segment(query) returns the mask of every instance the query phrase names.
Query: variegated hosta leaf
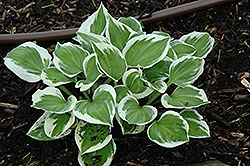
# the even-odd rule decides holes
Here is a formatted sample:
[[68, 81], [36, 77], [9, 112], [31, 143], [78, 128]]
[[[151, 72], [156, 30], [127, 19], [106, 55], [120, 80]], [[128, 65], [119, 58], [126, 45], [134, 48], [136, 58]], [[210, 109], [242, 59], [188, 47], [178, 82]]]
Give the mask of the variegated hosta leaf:
[[47, 116], [51, 114], [52, 113], [46, 112], [33, 124], [33, 125], [29, 130], [27, 133], [27, 135], [36, 140], [42, 141], [46, 141], [53, 140], [53, 139], [47, 136], [44, 130], [44, 122]]
[[73, 77], [82, 72], [83, 72], [83, 62], [85, 58], [89, 55], [88, 51], [84, 50], [83, 48], [78, 45], [73, 44], [69, 42], [64, 44], [63, 44], [57, 49], [53, 52], [54, 56], [53, 62], [56, 68], [60, 71], [65, 75], [69, 77]]
[[134, 32], [130, 34], [130, 36], [128, 40], [130, 40], [135, 37], [143, 35], [146, 35], [146, 32], [142, 32], [138, 31], [139, 32]]
[[173, 60], [175, 60], [184, 56], [190, 55], [190, 56], [194, 54], [195, 54], [196, 50], [195, 47], [189, 44], [182, 42], [184, 41], [179, 40], [175, 40], [171, 42], [170, 41], [170, 45], [173, 50], [173, 51], [176, 55], [177, 57]]
[[166, 108], [193, 108], [198, 107], [202, 105], [210, 103], [207, 98], [206, 94], [203, 89], [199, 89], [191, 85], [187, 85], [187, 86], [183, 88], [181, 87], [177, 87], [173, 93], [169, 96], [168, 94], [164, 94], [161, 99], [161, 101], [162, 105]]
[[41, 76], [42, 79], [44, 83], [45, 84], [49, 86], [58, 86], [69, 83], [70, 82], [75, 82], [76, 80], [76, 78], [71, 78], [65, 75], [56, 68], [53, 66], [51, 66], [47, 68], [42, 71]]
[[205, 63], [204, 59], [198, 58], [196, 57], [184, 56], [174, 61], [170, 66], [170, 75], [168, 85], [170, 85], [173, 83], [179, 86], [183, 87], [187, 85], [189, 85], [195, 82], [196, 79], [203, 73], [204, 67], [204, 63]]
[[150, 127], [148, 128], [147, 133], [149, 139], [163, 147], [172, 148], [180, 145], [185, 143], [189, 141], [188, 133], [189, 127], [187, 122], [179, 113], [172, 111], [166, 111], [161, 117], [158, 121], [152, 123]]
[[196, 138], [205, 138], [210, 137], [210, 132], [209, 127], [205, 121], [204, 121], [202, 116], [194, 109], [185, 109], [179, 114], [188, 122], [189, 126], [189, 130], [188, 133], [189, 137]]
[[114, 88], [116, 92], [117, 97], [116, 98], [116, 102], [118, 103], [125, 97], [129, 95], [132, 95], [132, 93], [126, 86], [122, 85], [117, 85], [119, 86], [115, 86]]
[[86, 32], [86, 33], [90, 32], [98, 35], [102, 35], [104, 32], [107, 24], [107, 20], [109, 16], [107, 9], [106, 9], [102, 3], [101, 3], [97, 11], [92, 14], [88, 19], [83, 22], [78, 30], [78, 32]]
[[122, 99], [118, 105], [118, 106], [117, 110], [120, 117], [124, 120], [128, 122], [129, 124], [144, 125], [149, 123], [156, 118], [157, 114], [157, 109], [154, 107], [149, 105], [145, 105], [142, 107], [140, 106], [138, 101], [134, 97], [130, 96], [126, 96], [126, 97]]
[[85, 91], [89, 89], [101, 76], [102, 74], [100, 70], [98, 69], [96, 61], [95, 54], [92, 54], [85, 58], [85, 59], [83, 63], [83, 67], [85, 78], [85, 80], [81, 80], [77, 82], [75, 86], [76, 88], [80, 88], [80, 91]]
[[93, 124], [82, 121], [79, 121], [75, 131], [75, 139], [76, 143], [78, 146], [81, 155], [86, 153], [90, 153], [98, 150], [103, 148], [104, 147], [111, 141], [112, 137], [111, 133], [110, 135], [111, 130], [110, 126], [97, 124]]
[[4, 64], [13, 72], [19, 77], [24, 80], [30, 82], [36, 82], [40, 80], [40, 76], [43, 69], [48, 67], [50, 65], [52, 57], [50, 55], [47, 50], [39, 46], [32, 42], [26, 42], [15, 48], [8, 53], [4, 59]]
[[122, 77], [124, 73], [127, 69], [127, 65], [125, 59], [119, 49], [113, 46], [113, 45], [102, 43], [93, 43], [93, 47], [95, 51], [97, 59], [97, 61], [100, 67], [105, 74], [114, 80], [117, 81]]
[[67, 102], [64, 98], [59, 89], [58, 89], [54, 87], [48, 87], [42, 90], [38, 90], [32, 95], [32, 99], [33, 103], [32, 107], [46, 111], [54, 113], [61, 114], [71, 111], [74, 107], [77, 101], [76, 97], [72, 95], [68, 97]]
[[167, 79], [168, 77], [169, 79], [169, 72], [170, 66], [172, 62], [172, 61], [166, 58], [165, 58], [162, 60], [161, 61], [150, 68], [143, 70], [143, 73], [148, 81], [153, 82], [160, 80], [164, 80], [163, 81]]
[[139, 71], [135, 69], [131, 69], [127, 71], [126, 71], [122, 79], [123, 84], [134, 94], [132, 95], [138, 99], [144, 98], [145, 97], [152, 93], [153, 91], [152, 89], [144, 85], [144, 83], [141, 79], [141, 77], [142, 73]]
[[111, 43], [121, 51], [122, 51], [125, 46], [127, 41], [130, 36], [130, 35], [133, 31], [130, 27], [124, 24], [123, 23], [116, 20], [110, 16], [108, 22], [107, 28], [105, 33], [107, 38], [108, 38]]
[[93, 53], [94, 51], [92, 47], [92, 42], [97, 43], [109, 43], [107, 39], [103, 36], [94, 34], [95, 33], [85, 32], [76, 32], [77, 35], [75, 40], [79, 42], [81, 44], [81, 48], [82, 47], [90, 53]]
[[75, 123], [75, 117], [73, 113], [71, 112], [66, 112], [68, 113], [60, 114], [52, 113], [46, 117], [44, 125], [45, 134], [51, 138], [56, 138], [63, 134], [64, 133], [68, 130], [69, 130], [71, 126]]
[[161, 60], [166, 56], [169, 48], [169, 43], [172, 37], [153, 34], [149, 34], [147, 35], [141, 35], [133, 38], [128, 41], [124, 49], [123, 50], [123, 55], [125, 55], [125, 58], [129, 67], [137, 67], [139, 66], [144, 68], [148, 68], [159, 62]]
[[47, 136], [44, 129], [45, 129], [44, 127], [45, 119], [52, 114], [48, 112], [45, 112], [33, 125], [27, 133], [27, 135], [36, 140], [43, 141], [48, 141], [61, 138], [69, 134], [70, 134], [71, 130], [72, 129], [67, 130], [63, 133], [62, 133], [57, 137], [51, 138]]
[[105, 146], [105, 147], [101, 149], [94, 152], [88, 153], [81, 155], [79, 152], [78, 158], [79, 164], [82, 166], [109, 166], [111, 163], [114, 155], [116, 151], [116, 146], [113, 139]]
[[76, 117], [90, 123], [108, 125], [113, 126], [113, 120], [115, 113], [116, 98], [116, 94], [114, 88], [111, 86], [107, 84], [103, 84], [98, 87], [95, 91], [93, 96], [93, 100], [94, 101], [90, 102], [86, 100], [79, 101], [76, 105], [73, 111]]
[[195, 52], [194, 56], [202, 58], [206, 58], [206, 57], [211, 50], [212, 50], [214, 42], [214, 38], [213, 38], [208, 34], [210, 33], [204, 32], [198, 32], [194, 31], [194, 32], [188, 34], [181, 37], [179, 40], [191, 45], [195, 47], [196, 49], [196, 54]]
[[116, 119], [121, 127], [122, 133], [123, 135], [128, 134], [137, 134], [141, 132], [145, 129], [145, 125], [142, 125], [130, 124], [124, 120], [119, 117], [118, 113], [115, 114]]
[[[178, 57], [172, 47], [170, 46], [167, 54], [165, 58], [166, 59], [170, 60], [168, 61], [173, 61], [177, 59], [178, 59]], [[171, 42], [170, 41], [170, 43], [171, 43]]]
[[145, 79], [140, 79], [143, 81], [144, 81], [145, 84], [149, 87], [161, 93], [164, 93], [167, 89], [167, 85], [163, 80], [159, 80], [151, 83], [152, 82], [150, 82]]
[[138, 20], [133, 17], [120, 17], [118, 20], [118, 21], [123, 23], [131, 28], [133, 31], [138, 32], [138, 31], [140, 32], [144, 31], [142, 30], [142, 26], [141, 24]]
[[159, 35], [165, 37], [171, 38], [171, 36], [167, 33], [160, 31], [153, 31], [152, 34]]

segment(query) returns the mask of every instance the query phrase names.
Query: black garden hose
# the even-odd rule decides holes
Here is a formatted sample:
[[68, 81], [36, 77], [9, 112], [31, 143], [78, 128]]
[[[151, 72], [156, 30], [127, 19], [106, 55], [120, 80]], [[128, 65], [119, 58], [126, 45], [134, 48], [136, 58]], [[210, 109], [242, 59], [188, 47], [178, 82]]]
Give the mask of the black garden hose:
[[[146, 16], [142, 16], [140, 20], [142, 23], [146, 24], [152, 22], [154, 22], [181, 15], [191, 12], [200, 10], [218, 5], [225, 3], [231, 2], [236, 0], [198, 0], [200, 1], [196, 1], [177, 6], [155, 12], [151, 14], [148, 18]], [[74, 28], [72, 29], [58, 30], [54, 31], [36, 32], [28, 33], [6, 34], [1, 34], [0, 37], [0, 44], [17, 44], [22, 43], [26, 41], [46, 41], [59, 40], [72, 38], [75, 34], [75, 33], [78, 29], [79, 28]]]

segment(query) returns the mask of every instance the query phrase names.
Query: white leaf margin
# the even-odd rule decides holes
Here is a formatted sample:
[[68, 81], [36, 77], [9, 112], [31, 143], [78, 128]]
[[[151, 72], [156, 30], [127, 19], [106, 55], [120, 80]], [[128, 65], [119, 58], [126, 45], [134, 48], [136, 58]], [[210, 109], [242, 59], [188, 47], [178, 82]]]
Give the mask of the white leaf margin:
[[[200, 38], [204, 35], [206, 34], [210, 34], [206, 32], [199, 32], [195, 31], [193, 32], [192, 32], [188, 34], [182, 36], [179, 40], [185, 42], [186, 39], [190, 37], [191, 38], [197, 37], [198, 35], [198, 39], [193, 44], [197, 42], [199, 39]], [[210, 40], [209, 41], [210, 45], [209, 46], [209, 50], [205, 53], [207, 54], [205, 54], [201, 57], [199, 58], [206, 58], [209, 53], [210, 53], [213, 48], [214, 43], [215, 39], [210, 36]]]
[[[53, 63], [57, 69], [65, 75], [72, 78], [73, 77], [79, 74], [80, 73], [82, 72], [80, 70], [78, 73], [74, 74], [68, 74], [64, 72], [61, 68], [60, 63], [62, 63], [62, 61], [57, 56], [54, 51], [53, 54]], [[64, 47], [76, 47], [84, 52], [87, 52], [85, 53], [89, 54], [89, 52], [83, 49], [83, 48], [76, 44], [70, 43], [72, 42], [68, 42], [63, 44], [57, 44], [61, 47], [59, 48]]]
[[[167, 84], [162, 80], [164, 79], [156, 81], [153, 83], [152, 83], [145, 79], [141, 78], [141, 80], [145, 82], [149, 87], [161, 93], [164, 93], [167, 89]], [[158, 83], [160, 83], [161, 87], [162, 88], [157, 88], [157, 87], [153, 85]]]
[[[82, 108], [87, 104], [90, 102], [86, 100], [81, 100], [77, 102], [75, 107], [73, 108], [73, 112], [76, 117], [82, 120], [86, 121], [90, 123], [106, 125], [111, 125], [109, 124], [108, 124], [92, 117], [93, 116], [88, 115], [86, 111], [84, 114], [82, 114], [80, 109]], [[112, 107], [110, 113], [111, 113], [110, 117], [112, 121], [113, 120], [115, 115], [116, 97], [116, 93], [113, 87], [107, 84], [102, 84], [104, 85], [100, 85], [95, 91], [93, 95], [93, 99], [94, 101], [95, 97], [104, 91], [106, 91], [110, 93], [113, 99], [113, 102], [114, 106]], [[80, 104], [80, 107], [79, 109], [79, 106]]]
[[[14, 60], [7, 57], [6, 57], [2, 59], [4, 59], [4, 64], [14, 73], [19, 77], [24, 80], [31, 83], [39, 81], [41, 78], [41, 77], [31, 73], [28, 73], [26, 69], [25, 69], [20, 66], [16, 65]], [[35, 49], [39, 54], [43, 63], [44, 63], [44, 59], [49, 61], [47, 68], [51, 63], [52, 58], [51, 56], [45, 48], [39, 46], [32, 42], [26, 42], [18, 46], [19, 47], [21, 46], [26, 47], [30, 47]]]
[[[200, 59], [202, 58], [192, 56], [184, 56], [176, 60], [174, 60], [172, 64], [171, 64], [169, 69], [170, 77], [171, 79], [171, 69], [175, 67], [177, 65], [183, 61], [187, 59]], [[198, 79], [199, 76], [203, 73], [204, 69], [205, 60], [203, 58], [202, 61], [202, 62], [199, 68], [197, 68], [196, 70], [197, 72], [197, 69], [199, 70], [197, 74], [193, 77], [190, 78], [189, 82], [184, 83], [187, 84], [185, 85], [191, 84], [197, 79]], [[173, 82], [174, 84], [176, 83], [174, 82]]]
[[141, 132], [145, 129], [145, 125], [137, 125], [135, 129], [131, 132], [131, 131], [127, 133], [125, 133], [124, 128], [122, 124], [122, 120], [123, 121], [119, 115], [118, 114], [117, 112], [115, 115], [115, 117], [121, 128], [122, 132], [123, 135], [128, 134], [137, 134]]
[[[82, 81], [78, 81], [75, 85], [75, 88], [80, 88], [80, 91], [85, 91], [89, 89], [89, 88], [93, 86], [93, 84], [102, 76], [101, 72], [102, 73], [100, 69], [99, 70], [98, 66], [97, 67], [97, 71], [98, 70], [100, 74], [98, 75], [94, 81], [88, 84], [84, 84], [80, 82]], [[91, 54], [85, 58], [83, 62], [83, 65], [84, 75], [87, 76], [87, 71], [86, 73], [87, 68], [87, 64], [89, 61], [93, 56], [96, 57], [96, 55], [95, 54]], [[97, 63], [97, 59], [96, 61], [96, 65], [97, 65], [99, 65]]]
[[[92, 47], [94, 51], [95, 50], [94, 45], [98, 48], [101, 53], [102, 51], [102, 54], [104, 54], [103, 50], [108, 49], [114, 51], [112, 52], [116, 52], [120, 55], [117, 55], [122, 58], [124, 61], [126, 66], [125, 73], [127, 70], [128, 66], [126, 62], [126, 60], [123, 55], [121, 51], [116, 47], [111, 44], [103, 43], [92, 43]], [[117, 80], [110, 75], [103, 69], [102, 68], [102, 67], [98, 59], [98, 55], [95, 53], [97, 63], [100, 68], [102, 72], [103, 73], [115, 81], [118, 82], [118, 80]]]
[[[45, 71], [44, 73], [44, 69], [41, 74], [41, 78], [43, 81], [43, 83], [51, 87], [55, 87], [58, 86], [72, 82], [73, 81], [61, 82], [53, 83], [52, 80], [47, 79], [47, 75]], [[74, 81], [78, 80], [76, 79], [78, 78], [74, 78]]]
[[[41, 102], [41, 97], [44, 95], [52, 95], [60, 98], [64, 100], [65, 100], [62, 94], [59, 89], [58, 89], [54, 87], [46, 87], [46, 88], [42, 90], [38, 89], [32, 96], [32, 100], [33, 104], [30, 106], [38, 109], [42, 109], [41, 108], [35, 106], [35, 103], [39, 102], [40, 100]], [[71, 95], [68, 97], [68, 101], [71, 100], [72, 100], [70, 107], [68, 109], [61, 112], [55, 112], [58, 114], [62, 114], [68, 112], [70, 112], [75, 106], [77, 102], [77, 100], [75, 96]], [[52, 112], [49, 110], [43, 109], [45, 111]], [[56, 113], [54, 112], [53, 112], [51, 113]]]
[[[94, 21], [97, 17], [97, 15], [101, 9], [103, 10], [104, 14], [104, 15], [106, 18], [107, 21], [108, 19], [108, 15], [109, 15], [108, 11], [102, 3], [101, 3], [97, 11], [94, 12], [88, 19], [83, 22], [77, 32], [90, 32], [90, 28], [91, 26], [95, 21]], [[101, 34], [102, 36], [104, 33], [106, 28], [106, 26]], [[107, 27], [107, 24], [106, 25]]]
[[193, 136], [189, 135], [190, 138], [206, 138], [210, 137], [210, 130], [208, 124], [204, 121], [202, 116], [199, 114], [197, 110], [193, 109], [184, 109], [184, 110], [180, 112], [181, 117], [183, 115], [181, 115], [184, 111], [188, 111], [186, 110], [194, 112], [194, 114], [198, 116], [198, 120], [196, 119], [191, 118], [187, 118], [183, 117], [185, 119], [189, 121], [192, 121], [202, 126], [206, 129], [206, 131], [202, 129], [204, 132], [208, 134], [208, 136], [202, 136], [196, 137], [198, 136]]
[[[132, 95], [137, 99], [141, 99], [151, 94], [154, 90], [152, 88], [148, 87], [146, 87], [146, 88], [143, 92], [139, 93], [133, 93], [132, 91]], [[129, 69], [131, 70], [126, 71], [123, 76], [122, 79], [123, 84], [127, 87], [128, 87], [126, 83], [127, 78], [131, 73], [135, 72], [139, 73], [139, 76], [135, 78], [135, 79], [139, 77], [140, 77], [141, 73], [142, 74], [140, 70], [133, 69]]]
[[[46, 117], [47, 117], [52, 113], [48, 112], [45, 111], [41, 117], [35, 122], [29, 130], [26, 135], [30, 136], [31, 138], [35, 139], [37, 139], [32, 136], [28, 134], [33, 131], [34, 130], [35, 130], [45, 121]], [[59, 139], [69, 134], [70, 134], [72, 129], [71, 128], [62, 133], [57, 137], [51, 138], [51, 140]]]
[[[101, 143], [100, 142], [96, 145], [91, 147], [83, 153], [81, 151], [81, 143], [82, 143], [81, 139], [82, 139], [80, 135], [81, 134], [80, 132], [80, 128], [84, 126], [85, 124], [86, 126], [86, 122], [85, 122], [81, 120], [82, 121], [79, 121], [75, 130], [75, 141], [77, 145], [81, 155], [88, 153], [90, 153], [98, 150], [103, 148], [104, 147], [111, 141], [112, 137], [112, 135], [110, 134], [107, 136], [105, 140]], [[79, 134], [76, 133], [78, 132]], [[111, 131], [111, 128], [110, 129]]]
[[[111, 142], [113, 145], [114, 149], [112, 150], [114, 150], [112, 155], [111, 156], [107, 158], [107, 161], [102, 165], [105, 166], [109, 166], [111, 163], [113, 159], [114, 155], [116, 152], [116, 145], [114, 141], [113, 140], [112, 138]], [[81, 154], [79, 153], [78, 157], [78, 161], [80, 165], [81, 166], [86, 166], [84, 163], [84, 161], [82, 161]]]
[[122, 119], [130, 124], [131, 124], [126, 118], [127, 113], [126, 115], [127, 110], [124, 110], [122, 109], [127, 101], [129, 100], [133, 100], [136, 101], [136, 102], [138, 105], [139, 106], [143, 109], [144, 108], [148, 108], [153, 111], [151, 112], [153, 113], [151, 118], [150, 120], [143, 123], [134, 123], [132, 124], [139, 125], [145, 125], [151, 122], [156, 118], [157, 114], [157, 112], [158, 112], [156, 108], [150, 105], [145, 105], [141, 107], [138, 101], [135, 97], [131, 96], [127, 96], [123, 98], [118, 105], [117, 110], [118, 113], [121, 118]]
[[[151, 139], [149, 135], [149, 131], [150, 129], [153, 124], [152, 124], [148, 127], [147, 134], [150, 140], [156, 143], [161, 146], [168, 148], [173, 148], [183, 144], [189, 141], [189, 136], [187, 141], [181, 141], [169, 143], [167, 143], [169, 142], [161, 143], [156, 140]], [[180, 120], [184, 121], [183, 122], [184, 128], [187, 132], [188, 134], [189, 126], [187, 122], [178, 112], [173, 111], [169, 110], [171, 111], [165, 111], [167, 112], [163, 113], [159, 120], [160, 121], [165, 115], [170, 114], [176, 116], [178, 116]], [[164, 141], [164, 139], [162, 138], [160, 139]]]
[[[131, 48], [134, 44], [135, 43], [138, 41], [140, 41], [144, 39], [151, 40], [149, 39], [155, 38], [150, 42], [155, 42], [163, 40], [169, 37], [155, 34], [145, 34], [147, 35], [143, 35], [137, 36], [129, 40], [122, 51], [122, 53], [125, 57], [127, 51]], [[161, 56], [157, 58], [154, 62], [151, 62], [151, 64], [146, 66], [142, 66], [140, 65], [136, 66], [132, 66], [128, 65], [128, 67], [134, 67], [149, 68], [151, 67], [166, 57], [167, 54], [170, 47], [170, 42], [173, 38], [170, 37], [168, 41], [168, 43], [161, 55]]]
[[[56, 123], [56, 119], [49, 118], [49, 116], [47, 116], [45, 120], [44, 127], [45, 134], [51, 138], [55, 138], [51, 136], [53, 131], [56, 126], [54, 123], [55, 121]], [[60, 135], [63, 133], [65, 133], [75, 122], [75, 114], [74, 116], [73, 112], [70, 112], [71, 115], [69, 120], [67, 124], [64, 126], [63, 130]]]
[[[139, 26], [139, 32], [143, 32], [142, 26], [140, 22], [136, 19], [133, 17], [129, 17], [127, 18], [131, 19], [136, 22]], [[120, 22], [122, 21], [119, 21], [123, 18], [121, 17], [117, 20]], [[123, 22], [123, 24], [124, 24], [124, 23]], [[125, 23], [125, 25], [126, 25], [126, 24]], [[127, 26], [128, 26], [128, 25], [127, 24]]]
[[[198, 106], [186, 107], [179, 107], [171, 105], [166, 101], [164, 100], [165, 96], [167, 96], [171, 97], [171, 95], [169, 96], [168, 94], [164, 94], [163, 96], [162, 94], [161, 101], [162, 105], [166, 108], [175, 108], [179, 109], [184, 108], [196, 108], [202, 105], [203, 105], [205, 104], [196, 105]], [[206, 94], [204, 90], [202, 89], [200, 89], [196, 87], [191, 85], [188, 85], [184, 87], [186, 87], [193, 88], [191, 89], [198, 90], [199, 92], [198, 94], [201, 96], [197, 97], [202, 100], [204, 102], [209, 102]], [[173, 93], [172, 94], [176, 91], [178, 87], [177, 87]]]

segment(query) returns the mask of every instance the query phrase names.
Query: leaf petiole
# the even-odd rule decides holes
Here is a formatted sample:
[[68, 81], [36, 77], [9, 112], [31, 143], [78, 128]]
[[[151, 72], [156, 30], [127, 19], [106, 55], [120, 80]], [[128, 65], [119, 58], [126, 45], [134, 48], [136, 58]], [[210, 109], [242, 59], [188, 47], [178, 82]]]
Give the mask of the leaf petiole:
[[146, 104], [147, 105], [151, 104], [151, 103], [157, 98], [162, 94], [160, 92], [156, 92], [152, 98], [150, 99], [149, 100]]
[[63, 86], [59, 86], [60, 89], [64, 91], [67, 95], [72, 95], [72, 93], [67, 89]]
[[84, 91], [83, 92], [83, 93], [86, 99], [90, 102], [91, 102], [91, 100], [87, 93]]

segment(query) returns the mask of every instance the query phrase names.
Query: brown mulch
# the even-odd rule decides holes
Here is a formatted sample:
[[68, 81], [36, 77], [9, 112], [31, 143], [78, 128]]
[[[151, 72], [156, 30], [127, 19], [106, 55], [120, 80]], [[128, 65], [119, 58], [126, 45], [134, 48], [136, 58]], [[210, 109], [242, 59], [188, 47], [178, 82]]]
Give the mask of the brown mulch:
[[[207, 31], [216, 39], [215, 46], [206, 59], [204, 74], [195, 82], [196, 86], [205, 90], [211, 103], [198, 109], [209, 125], [211, 132], [211, 138], [203, 139], [191, 139], [189, 143], [171, 149], [163, 148], [152, 142], [147, 138], [146, 131], [136, 135], [122, 135], [118, 124], [111, 130], [117, 146], [117, 150], [112, 164], [117, 166], [126, 165], [159, 165], [163, 166], [172, 165], [183, 165], [216, 159], [233, 166], [238, 165], [250, 165], [250, 155], [249, 151], [250, 143], [250, 92], [241, 84], [240, 79], [244, 72], [249, 72], [250, 56], [250, 4], [249, 0], [243, 0], [223, 5], [158, 22], [145, 25], [144, 30], [148, 32], [159, 30], [169, 33], [172, 37], [176, 38], [193, 31]], [[23, 165], [61, 165], [78, 165], [77, 158], [77, 146], [75, 145], [73, 133], [63, 139], [47, 142], [36, 141], [25, 135], [29, 129], [42, 113], [42, 111], [31, 108], [31, 95], [39, 88], [45, 87], [41, 82], [31, 84], [21, 80], [5, 67], [2, 59], [15, 45], [0, 45], [0, 51], [0, 165], [8, 166]], [[0, 3], [0, 33], [30, 32], [63, 29], [74, 27], [78, 27], [89, 15], [95, 11], [100, 2], [95, 0], [52, 0], [38, 1], [32, 4], [30, 0], [7, 0]], [[136, 1], [130, 0], [103, 0], [104, 4], [112, 15], [116, 17], [125, 16], [137, 16], [143, 13], [147, 13], [189, 2], [184, 0], [167, 0], [140, 0]], [[38, 44], [52, 51], [55, 46], [54, 42], [42, 42]], [[2, 106], [1, 103], [8, 103], [14, 105]]]

